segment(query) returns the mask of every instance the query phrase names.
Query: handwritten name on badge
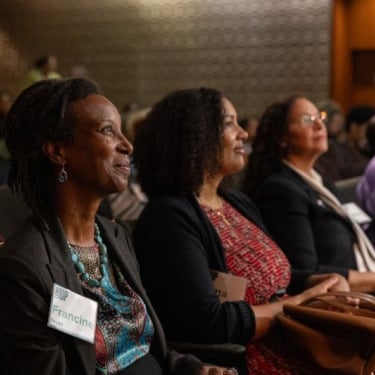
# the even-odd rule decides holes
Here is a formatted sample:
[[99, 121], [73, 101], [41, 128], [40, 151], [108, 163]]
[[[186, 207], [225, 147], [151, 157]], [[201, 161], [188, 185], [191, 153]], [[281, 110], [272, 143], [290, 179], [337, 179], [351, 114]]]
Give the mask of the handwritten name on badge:
[[247, 286], [247, 280], [244, 278], [236, 276], [231, 274], [220, 272], [215, 270], [211, 270], [211, 274], [215, 290], [218, 297], [220, 301], [220, 303], [238, 301], [244, 300], [246, 290]]
[[76, 293], [57, 284], [53, 284], [53, 288], [49, 316], [47, 325], [50, 327], [94, 344], [97, 310], [97, 302]]

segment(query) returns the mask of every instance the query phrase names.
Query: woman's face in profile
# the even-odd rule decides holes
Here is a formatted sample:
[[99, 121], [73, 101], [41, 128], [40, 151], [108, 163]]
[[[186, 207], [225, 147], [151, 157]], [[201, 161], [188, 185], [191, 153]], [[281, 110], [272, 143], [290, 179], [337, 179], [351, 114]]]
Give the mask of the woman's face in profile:
[[63, 147], [66, 160], [65, 167], [69, 176], [68, 182], [77, 185], [81, 189], [93, 192], [101, 196], [124, 190], [127, 186], [130, 168], [129, 154], [133, 152], [133, 147], [121, 132], [121, 117], [116, 107], [107, 99], [103, 96], [95, 94], [71, 104], [74, 114], [77, 119], [75, 126], [73, 143]]
[[243, 169], [247, 161], [247, 156], [244, 147], [244, 142], [248, 136], [247, 132], [238, 124], [236, 111], [229, 99], [223, 98], [224, 119], [223, 144], [223, 153], [222, 155], [220, 172], [225, 177], [233, 174]]
[[315, 105], [305, 98], [297, 98], [292, 105], [289, 115], [289, 120], [288, 131], [284, 140], [287, 150], [287, 156], [300, 157], [306, 159], [310, 158], [314, 159], [323, 153], [328, 150], [327, 133], [326, 127], [321, 117], [321, 114]]

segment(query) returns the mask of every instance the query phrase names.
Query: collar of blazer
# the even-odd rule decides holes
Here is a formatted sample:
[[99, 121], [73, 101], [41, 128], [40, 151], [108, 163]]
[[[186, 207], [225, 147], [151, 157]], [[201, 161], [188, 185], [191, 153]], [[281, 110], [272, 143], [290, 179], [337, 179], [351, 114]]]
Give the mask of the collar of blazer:
[[[49, 229], [42, 232], [46, 246], [47, 255], [49, 260], [48, 266], [52, 276], [53, 281], [78, 293], [82, 294], [82, 289], [73, 264], [61, 223], [57, 215], [49, 218], [50, 224]], [[125, 274], [125, 278], [138, 293], [140, 292], [139, 287], [140, 280], [136, 271], [138, 266], [132, 253], [131, 244], [119, 229], [118, 225], [97, 215], [96, 220], [100, 229], [104, 242], [107, 246], [110, 261], [114, 261]]]

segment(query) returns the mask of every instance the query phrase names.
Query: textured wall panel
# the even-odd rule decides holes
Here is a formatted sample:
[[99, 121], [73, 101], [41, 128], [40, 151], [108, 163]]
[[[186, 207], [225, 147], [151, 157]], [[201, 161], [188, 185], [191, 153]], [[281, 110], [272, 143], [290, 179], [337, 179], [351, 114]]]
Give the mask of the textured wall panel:
[[327, 0], [158, 0], [32, 0], [0, 0], [0, 87], [17, 90], [20, 80], [27, 68], [36, 57], [51, 52], [59, 58], [61, 74], [68, 75], [73, 64], [83, 64], [88, 70], [90, 76], [101, 84], [107, 95], [119, 105], [134, 99], [143, 106], [148, 106], [172, 89], [197, 86], [212, 86], [224, 91], [231, 97], [240, 115], [259, 112], [273, 99], [296, 92], [305, 93], [315, 101], [329, 96], [330, 61], [331, 1]]

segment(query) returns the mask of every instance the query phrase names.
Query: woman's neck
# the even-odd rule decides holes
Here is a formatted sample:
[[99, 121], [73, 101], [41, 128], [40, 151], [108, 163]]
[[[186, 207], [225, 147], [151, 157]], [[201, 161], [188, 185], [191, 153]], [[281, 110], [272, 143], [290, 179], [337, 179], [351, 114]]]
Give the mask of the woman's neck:
[[218, 193], [218, 189], [221, 180], [215, 179], [209, 179], [211, 180], [206, 180], [201, 187], [199, 191], [199, 195], [197, 197], [198, 201], [206, 206], [207, 206], [214, 209], [220, 209], [222, 206], [222, 199]]
[[70, 243], [84, 247], [93, 245], [94, 241], [94, 229], [95, 217], [100, 204], [100, 200], [91, 201], [77, 200], [70, 198], [72, 199], [58, 199], [56, 203], [56, 211], [62, 224], [66, 238]]
[[285, 160], [291, 164], [296, 168], [309, 175], [312, 175], [313, 168], [317, 158], [306, 158], [296, 157], [292, 155], [285, 156]]

